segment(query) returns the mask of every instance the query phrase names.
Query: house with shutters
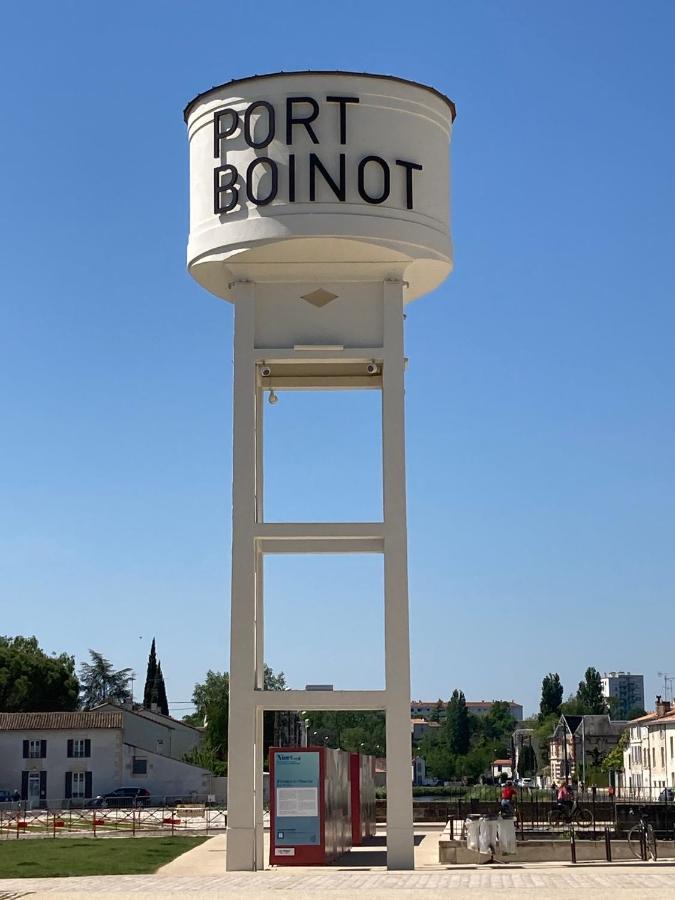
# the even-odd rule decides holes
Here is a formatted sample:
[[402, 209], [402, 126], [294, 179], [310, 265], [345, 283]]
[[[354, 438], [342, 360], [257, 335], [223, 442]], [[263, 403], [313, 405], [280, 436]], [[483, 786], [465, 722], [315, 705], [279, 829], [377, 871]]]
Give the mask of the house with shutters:
[[199, 745], [202, 737], [200, 731], [167, 716], [106, 704], [94, 710], [65, 712], [0, 713], [0, 789], [19, 792], [22, 800], [32, 807], [59, 807], [70, 804], [81, 805], [88, 799], [121, 787], [143, 787], [160, 803], [167, 797], [201, 798], [212, 792], [212, 776], [209, 771], [184, 761], [184, 755]]

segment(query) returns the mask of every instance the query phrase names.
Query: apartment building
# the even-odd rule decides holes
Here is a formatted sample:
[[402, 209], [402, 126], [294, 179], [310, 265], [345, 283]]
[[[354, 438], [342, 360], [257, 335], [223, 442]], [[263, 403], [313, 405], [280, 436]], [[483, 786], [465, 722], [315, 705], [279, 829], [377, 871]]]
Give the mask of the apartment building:
[[644, 693], [644, 676], [640, 674], [633, 674], [629, 672], [620, 671], [605, 673], [601, 679], [603, 694], [611, 703], [611, 712], [616, 719], [627, 719], [631, 711], [635, 709], [644, 709], [645, 698]]
[[[411, 701], [411, 718], [418, 718], [429, 719], [436, 711], [439, 705], [439, 701], [418, 701]], [[496, 702], [504, 702], [502, 701], [471, 701], [467, 700], [466, 703], [467, 710], [471, 713], [480, 716], [488, 713]], [[518, 722], [523, 721], [523, 706], [515, 701], [507, 701], [512, 716]], [[445, 716], [447, 706], [446, 702], [441, 701], [441, 705], [439, 711], [441, 719]]]

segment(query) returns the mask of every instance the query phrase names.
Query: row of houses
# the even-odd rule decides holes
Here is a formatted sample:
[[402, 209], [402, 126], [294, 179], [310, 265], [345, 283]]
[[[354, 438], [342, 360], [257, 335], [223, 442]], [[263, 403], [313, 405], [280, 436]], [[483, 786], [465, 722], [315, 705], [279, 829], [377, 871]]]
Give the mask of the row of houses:
[[61, 806], [64, 800], [80, 803], [123, 786], [145, 788], [153, 798], [197, 797], [214, 793], [214, 780], [210, 771], [184, 761], [184, 757], [200, 745], [202, 735], [199, 730], [172, 718], [143, 708], [128, 708], [104, 703], [92, 711], [16, 713], [0, 713], [0, 790], [16, 794], [31, 807]]
[[675, 711], [670, 703], [657, 696], [655, 712], [646, 715], [629, 723], [628, 741], [624, 750], [623, 771], [619, 776], [620, 787], [626, 792], [656, 799], [663, 795], [670, 797], [665, 789], [675, 789]]

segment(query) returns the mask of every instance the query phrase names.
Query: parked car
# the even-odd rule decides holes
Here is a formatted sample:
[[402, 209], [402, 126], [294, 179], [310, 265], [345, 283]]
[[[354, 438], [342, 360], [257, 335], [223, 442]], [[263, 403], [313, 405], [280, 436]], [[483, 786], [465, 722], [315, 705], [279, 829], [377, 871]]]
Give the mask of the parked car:
[[0, 789], [0, 802], [10, 802], [12, 799], [12, 792], [8, 790]]
[[151, 796], [148, 790], [144, 788], [130, 787], [123, 787], [96, 797], [90, 800], [85, 804], [86, 808], [121, 808], [146, 807], [150, 805]]
[[530, 777], [523, 777], [518, 781], [518, 785], [522, 788], [532, 788], [534, 785], [533, 779]]
[[658, 800], [662, 802], [673, 802], [675, 799], [675, 791], [670, 788], [666, 788], [659, 794]]

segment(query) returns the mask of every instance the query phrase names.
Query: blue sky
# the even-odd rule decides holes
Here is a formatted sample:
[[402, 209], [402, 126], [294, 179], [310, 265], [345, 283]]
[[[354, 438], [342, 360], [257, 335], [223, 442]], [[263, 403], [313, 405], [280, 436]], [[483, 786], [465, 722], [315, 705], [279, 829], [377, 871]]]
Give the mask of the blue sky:
[[[675, 8], [669, 3], [578, 2], [378, 3], [89, 3], [7, 4], [0, 39], [3, 138], [0, 144], [0, 460], [0, 633], [35, 633], [45, 648], [83, 658], [90, 646], [144, 676], [149, 640], [156, 635], [171, 702], [186, 701], [208, 668], [227, 668], [231, 465], [231, 308], [199, 289], [185, 272], [188, 150], [181, 109], [196, 93], [234, 77], [282, 69], [333, 68], [390, 73], [432, 84], [455, 100], [459, 111], [453, 139], [453, 227], [457, 270], [437, 292], [409, 307], [406, 329], [412, 696], [431, 700], [460, 686], [471, 699], [514, 697], [533, 710], [544, 673], [557, 670], [570, 691], [588, 666], [644, 672], [649, 696], [659, 687], [656, 671], [673, 671], [675, 401], [673, 272], [675, 190], [673, 97]], [[324, 680], [345, 688], [376, 687], [383, 681], [381, 563], [374, 559], [272, 559], [267, 576], [267, 661], [295, 686]], [[286, 396], [269, 414], [268, 512], [275, 517], [369, 518], [379, 507], [374, 396]], [[308, 469], [309, 445], [324, 448], [325, 469]]]

